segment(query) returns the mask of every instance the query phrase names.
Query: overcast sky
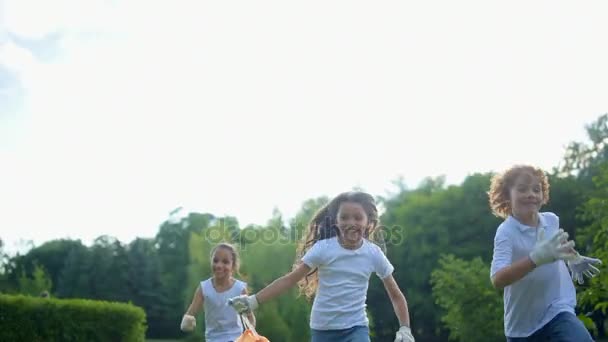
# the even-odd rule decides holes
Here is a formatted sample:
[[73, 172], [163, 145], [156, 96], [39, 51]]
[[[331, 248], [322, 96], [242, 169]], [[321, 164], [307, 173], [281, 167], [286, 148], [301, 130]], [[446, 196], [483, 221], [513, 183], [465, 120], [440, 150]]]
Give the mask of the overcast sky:
[[237, 216], [241, 225], [266, 223], [275, 207], [290, 218], [306, 199], [360, 187], [377, 196], [395, 190], [392, 182], [401, 176], [409, 187], [415, 187], [423, 177], [445, 175], [448, 183], [460, 183], [468, 173], [498, 170], [515, 163], [532, 163], [549, 170], [560, 163], [567, 143], [586, 139], [584, 126], [608, 111], [608, 2], [516, 1], [202, 1], [0, 0], [0, 236], [11, 249], [22, 240], [33, 240], [35, 244], [59, 237], [81, 238], [86, 244], [104, 233], [128, 242], [137, 236], [152, 237], [169, 212], [179, 206], [198, 211]]

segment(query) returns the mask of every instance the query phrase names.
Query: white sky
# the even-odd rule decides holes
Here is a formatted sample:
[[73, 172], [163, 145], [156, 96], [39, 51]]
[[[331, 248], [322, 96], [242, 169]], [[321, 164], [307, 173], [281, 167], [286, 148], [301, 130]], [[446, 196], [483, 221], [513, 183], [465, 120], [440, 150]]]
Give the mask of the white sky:
[[126, 242], [137, 236], [151, 237], [171, 210], [178, 206], [199, 211], [237, 216], [242, 225], [267, 222], [275, 206], [289, 218], [307, 198], [335, 194], [357, 185], [378, 196], [394, 189], [391, 182], [401, 176], [413, 188], [425, 176], [446, 175], [449, 183], [460, 183], [467, 174], [501, 169], [513, 163], [528, 162], [549, 169], [560, 162], [567, 142], [585, 139], [584, 126], [608, 111], [608, 1], [565, 2], [559, 1], [297, 1], [166, 1], [0, 0], [0, 237], [13, 249], [21, 239], [36, 243], [59, 237], [81, 238], [86, 243], [105, 233]]

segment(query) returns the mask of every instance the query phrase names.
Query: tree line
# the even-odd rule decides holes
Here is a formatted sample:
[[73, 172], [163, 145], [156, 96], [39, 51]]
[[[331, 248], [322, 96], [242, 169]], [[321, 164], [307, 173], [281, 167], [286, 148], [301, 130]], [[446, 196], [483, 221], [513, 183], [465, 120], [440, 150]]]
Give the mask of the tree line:
[[[134, 303], [143, 308], [147, 314], [148, 338], [178, 338], [186, 336], [179, 330], [179, 323], [198, 283], [211, 275], [209, 252], [215, 243], [226, 241], [239, 246], [242, 260], [241, 278], [248, 282], [251, 291], [256, 291], [290, 270], [294, 260], [298, 239], [304, 235], [307, 223], [317, 209], [329, 200], [325, 197], [305, 200], [296, 216], [288, 221], [277, 210], [265, 225], [241, 227], [235, 217], [221, 217], [208, 213], [174, 213], [161, 224], [154, 238], [139, 238], [127, 243], [110, 236], [100, 236], [88, 247], [79, 240], [64, 239], [49, 241], [22, 254], [9, 257], [3, 251], [0, 239], [0, 292], [39, 295], [45, 291], [58, 298], [84, 298]], [[491, 287], [489, 272], [495, 230], [501, 221], [490, 212], [487, 195], [492, 174], [488, 172], [468, 175], [461, 184], [447, 185], [443, 177], [427, 178], [413, 190], [398, 182], [399, 192], [378, 198], [384, 208], [381, 219], [389, 258], [395, 267], [395, 278], [407, 297], [415, 336], [422, 341], [483, 341], [504, 339], [502, 323], [502, 292]], [[558, 213], [563, 228], [576, 240], [579, 253], [603, 259], [602, 274], [577, 288], [579, 317], [598, 338], [606, 337], [608, 304], [608, 185], [608, 113], [586, 126], [589, 141], [568, 144], [561, 164], [548, 172], [550, 179], [550, 202], [543, 210]], [[308, 341], [310, 304], [294, 290], [276, 300], [262, 305], [257, 313], [259, 330], [272, 341]], [[368, 311], [374, 341], [392, 341], [398, 325], [390, 303], [379, 279], [372, 278], [368, 297]]]

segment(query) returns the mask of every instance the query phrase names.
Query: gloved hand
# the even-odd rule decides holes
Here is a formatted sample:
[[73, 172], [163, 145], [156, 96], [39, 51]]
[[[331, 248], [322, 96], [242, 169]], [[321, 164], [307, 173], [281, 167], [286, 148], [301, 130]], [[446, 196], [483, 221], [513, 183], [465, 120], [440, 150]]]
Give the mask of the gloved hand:
[[571, 272], [572, 279], [580, 284], [584, 284], [584, 275], [590, 278], [594, 277], [600, 273], [600, 270], [592, 265], [598, 265], [602, 263], [602, 261], [598, 259], [581, 256], [577, 251], [575, 259], [567, 261], [567, 264]]
[[415, 340], [412, 334], [411, 335], [411, 330], [409, 327], [405, 326], [401, 326], [399, 330], [397, 331], [396, 336], [394, 342], [415, 342]]
[[255, 295], [241, 295], [236, 297], [230, 298], [227, 303], [232, 306], [239, 314], [246, 313], [250, 312], [256, 309], [259, 305], [257, 299]]
[[529, 255], [534, 264], [537, 266], [553, 262], [559, 259], [573, 259], [575, 256], [574, 245], [574, 241], [567, 241], [568, 233], [561, 229], [552, 237], [548, 240], [544, 240], [545, 230], [544, 228], [537, 228], [539, 230], [537, 234], [537, 241]]
[[195, 317], [191, 315], [185, 314], [182, 320], [180, 325], [180, 329], [185, 332], [189, 332], [193, 331], [196, 326], [196, 321]]

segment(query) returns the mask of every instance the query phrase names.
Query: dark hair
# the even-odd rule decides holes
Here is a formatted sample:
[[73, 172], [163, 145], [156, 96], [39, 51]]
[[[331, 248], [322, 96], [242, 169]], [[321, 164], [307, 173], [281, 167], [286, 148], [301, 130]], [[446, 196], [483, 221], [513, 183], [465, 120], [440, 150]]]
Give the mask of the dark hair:
[[240, 271], [239, 273], [240, 266], [239, 255], [237, 249], [232, 244], [226, 243], [218, 243], [211, 251], [211, 260], [213, 260], [213, 256], [218, 249], [224, 249], [230, 252], [232, 257], [233, 265], [233, 273], [234, 273], [240, 276]]

